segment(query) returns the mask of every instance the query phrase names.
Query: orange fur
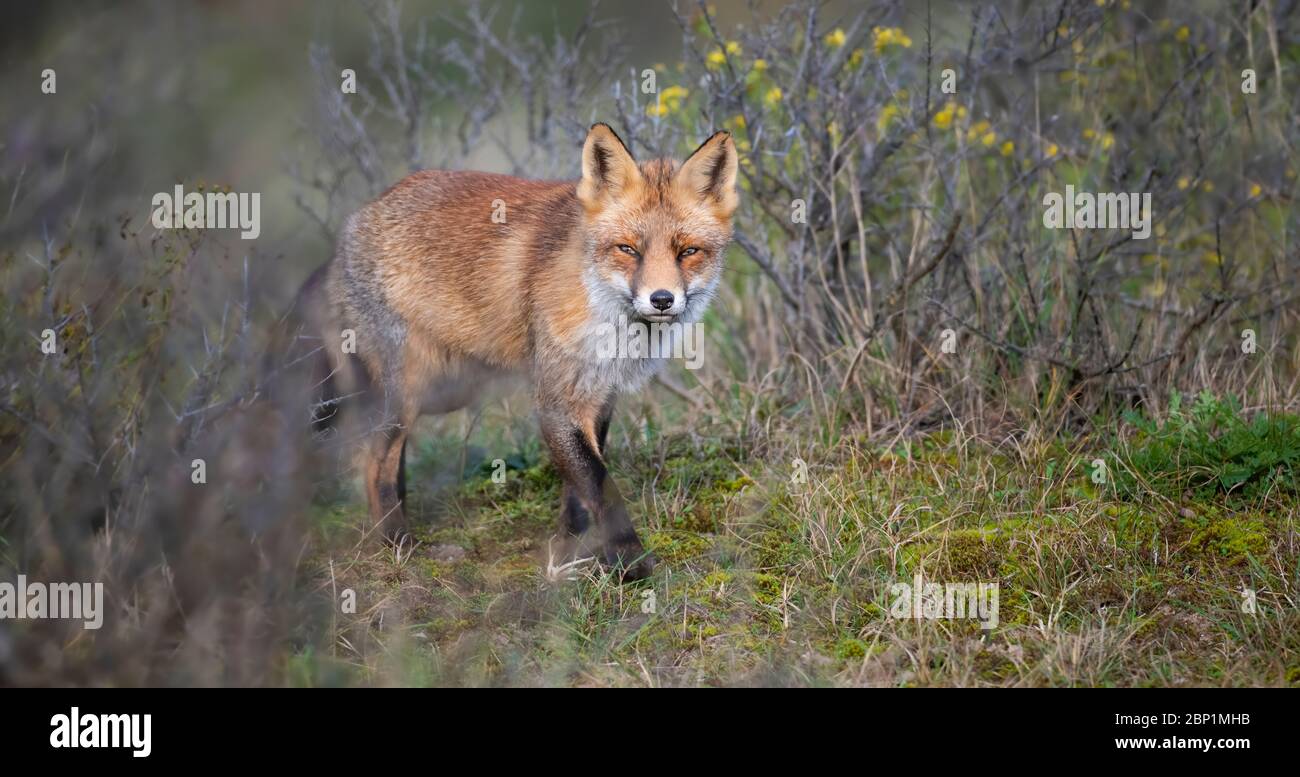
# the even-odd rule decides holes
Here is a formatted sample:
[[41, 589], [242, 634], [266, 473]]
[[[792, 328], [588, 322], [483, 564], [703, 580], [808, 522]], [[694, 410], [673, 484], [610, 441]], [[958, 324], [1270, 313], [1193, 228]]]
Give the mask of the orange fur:
[[[533, 376], [544, 431], [575, 503], [606, 527], [606, 546], [635, 541], [603, 471], [603, 431], [615, 392], [633, 389], [651, 375], [656, 364], [613, 364], [595, 357], [589, 345], [593, 326], [620, 319], [697, 321], [716, 289], [736, 203], [736, 151], [728, 134], [716, 133], [684, 163], [660, 159], [638, 165], [611, 129], [598, 123], [589, 133], [582, 152], [582, 179], [551, 183], [473, 172], [423, 171], [403, 179], [347, 220], [319, 302], [327, 311], [313, 316], [329, 349], [337, 395], [363, 394], [374, 430], [363, 467], [373, 518], [401, 530], [400, 459], [408, 428], [420, 414], [446, 412], [473, 400], [485, 380], [501, 372], [516, 371]], [[356, 357], [339, 353], [340, 331], [355, 331]]]

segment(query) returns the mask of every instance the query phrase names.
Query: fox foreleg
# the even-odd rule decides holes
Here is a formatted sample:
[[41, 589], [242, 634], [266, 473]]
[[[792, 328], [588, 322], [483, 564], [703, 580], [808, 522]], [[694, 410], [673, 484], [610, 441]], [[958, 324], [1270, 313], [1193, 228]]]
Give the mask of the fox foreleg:
[[[633, 527], [622, 498], [608, 473], [602, 453], [613, 403], [612, 398], [596, 405], [599, 411], [587, 413], [566, 402], [552, 400], [543, 402], [540, 409], [542, 433], [554, 462], [564, 481], [561, 529], [580, 545], [594, 544], [597, 555], [605, 565], [619, 571], [625, 580], [641, 579], [649, 575], [654, 565], [654, 559], [644, 548]], [[594, 522], [595, 536], [591, 537], [589, 531]]]

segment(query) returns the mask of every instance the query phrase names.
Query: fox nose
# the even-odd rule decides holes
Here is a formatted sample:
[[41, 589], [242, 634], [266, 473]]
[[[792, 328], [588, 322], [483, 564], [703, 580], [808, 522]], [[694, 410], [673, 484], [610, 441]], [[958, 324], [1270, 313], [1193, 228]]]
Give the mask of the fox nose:
[[662, 311], [671, 308], [674, 302], [674, 296], [671, 292], [662, 289], [653, 292], [649, 298], [651, 305], [657, 309]]

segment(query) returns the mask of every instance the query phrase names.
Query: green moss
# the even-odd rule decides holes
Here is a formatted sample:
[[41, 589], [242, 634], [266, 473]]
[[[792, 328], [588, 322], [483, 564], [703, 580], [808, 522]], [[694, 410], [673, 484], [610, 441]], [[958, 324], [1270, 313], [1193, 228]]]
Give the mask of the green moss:
[[719, 526], [718, 516], [708, 505], [696, 503], [687, 507], [683, 511], [672, 517], [671, 521], [672, 529], [697, 533], [715, 533]]
[[809, 550], [808, 544], [802, 535], [800, 525], [792, 511], [781, 507], [772, 511], [764, 520], [767, 525], [752, 532], [747, 539], [746, 552], [752, 555], [756, 567], [766, 569], [782, 569], [794, 566], [807, 557]]
[[757, 573], [752, 576], [751, 581], [754, 600], [760, 604], [773, 605], [781, 602], [785, 586], [785, 579], [774, 574], [762, 573]]
[[673, 529], [701, 533], [716, 533], [725, 521], [728, 508], [737, 495], [754, 482], [748, 476], [736, 475], [735, 466], [726, 458], [701, 456], [697, 455], [676, 456], [667, 460], [663, 470], [665, 487], [670, 493], [679, 492], [687, 495], [689, 500], [683, 509], [670, 520]]
[[709, 573], [703, 578], [702, 583], [706, 590], [710, 590], [719, 588], [730, 582], [733, 578], [733, 574], [726, 570], [719, 569]]
[[703, 555], [710, 549], [711, 543], [708, 539], [692, 532], [674, 531], [660, 531], [647, 536], [645, 540], [646, 547], [663, 561], [673, 561], [678, 562], [699, 557]]
[[713, 621], [730, 621], [731, 615], [740, 606], [742, 590], [737, 583], [735, 572], [723, 569], [712, 569], [708, 573], [685, 584], [685, 597], [689, 604], [688, 610], [701, 617]]
[[867, 645], [859, 639], [853, 638], [843, 638], [835, 646], [835, 656], [841, 660], [858, 659], [864, 658], [867, 654]]
[[748, 486], [754, 485], [754, 481], [749, 477], [743, 475], [739, 477], [719, 483], [717, 488], [721, 491], [732, 493], [736, 493], [741, 491]]
[[1189, 543], [1191, 549], [1227, 565], [1241, 564], [1248, 558], [1260, 558], [1268, 552], [1269, 544], [1268, 529], [1262, 521], [1238, 518], [1225, 518], [1210, 521], [1193, 533]]
[[946, 532], [937, 540], [912, 544], [906, 547], [901, 557], [907, 572], [912, 573], [923, 564], [928, 577], [951, 581], [966, 581], [989, 580], [999, 576], [999, 570], [1006, 548], [1006, 537], [994, 529], [980, 528], [976, 529], [957, 529]]

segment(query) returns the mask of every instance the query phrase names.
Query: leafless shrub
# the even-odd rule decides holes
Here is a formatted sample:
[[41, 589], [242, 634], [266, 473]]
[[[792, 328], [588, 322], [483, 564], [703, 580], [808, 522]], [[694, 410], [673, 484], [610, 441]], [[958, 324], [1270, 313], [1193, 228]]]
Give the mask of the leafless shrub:
[[[1288, 10], [1269, 6], [1208, 16], [1193, 34], [1178, 22], [1084, 2], [944, 6], [940, 19], [926, 6], [881, 2], [835, 17], [820, 3], [796, 3], [738, 30], [724, 30], [703, 3], [673, 5], [683, 33], [683, 62], [656, 74], [659, 89], [684, 89], [667, 111], [641, 89], [643, 68], [610, 69], [608, 53], [590, 44], [595, 15], [570, 39], [520, 41], [476, 4], [447, 15], [457, 33], [442, 46], [430, 40], [423, 25], [403, 24], [394, 5], [372, 7], [375, 49], [368, 80], [379, 85], [355, 114], [339, 100], [336, 69], [323, 47], [313, 51], [327, 105], [320, 132], [345, 139], [329, 182], [359, 169], [373, 191], [410, 167], [460, 164], [488, 144], [510, 159], [509, 172], [533, 175], [573, 174], [577, 145], [590, 118], [613, 120], [638, 155], [681, 153], [714, 128], [731, 128], [745, 151], [743, 204], [737, 219], [737, 293], [718, 320], [732, 364], [724, 378], [758, 386], [776, 371], [788, 402], [812, 395], [824, 422], [916, 427], [958, 414], [996, 427], [1016, 415], [1078, 425], [1101, 409], [1162, 402], [1174, 387], [1250, 393], [1260, 401], [1290, 401], [1295, 359], [1294, 298], [1285, 281], [1298, 260], [1280, 241], [1295, 225], [1288, 202], [1294, 189], [1293, 96], [1266, 86], [1250, 101], [1239, 94], [1241, 63], [1280, 75], [1278, 21]], [[1156, 233], [1144, 242], [1121, 230], [1044, 230], [1043, 196], [1071, 181], [1090, 191], [1150, 192]], [[428, 126], [420, 121], [440, 99], [459, 105], [456, 127]], [[1265, 359], [1241, 352], [1239, 332], [1250, 325], [1269, 346]], [[959, 78], [955, 95], [941, 92], [941, 70], [951, 67]], [[961, 342], [954, 354], [939, 350], [947, 329]], [[333, 189], [318, 182], [315, 188], [332, 204]], [[791, 218], [797, 200], [807, 219]]]
[[[297, 578], [314, 468], [305, 428], [306, 408], [288, 399], [280, 406], [265, 399], [269, 378], [291, 379], [259, 371], [262, 334], [254, 325], [248, 256], [236, 258], [201, 232], [141, 230], [123, 219], [114, 240], [94, 240], [74, 224], [46, 231], [38, 253], [9, 251], [0, 260], [4, 305], [0, 320], [0, 351], [6, 355], [0, 382], [0, 578], [104, 584], [103, 628], [84, 631], [80, 620], [0, 620], [0, 684], [257, 684], [277, 681], [277, 662], [310, 610]], [[204, 289], [210, 283], [230, 289], [230, 300], [210, 307]]]

